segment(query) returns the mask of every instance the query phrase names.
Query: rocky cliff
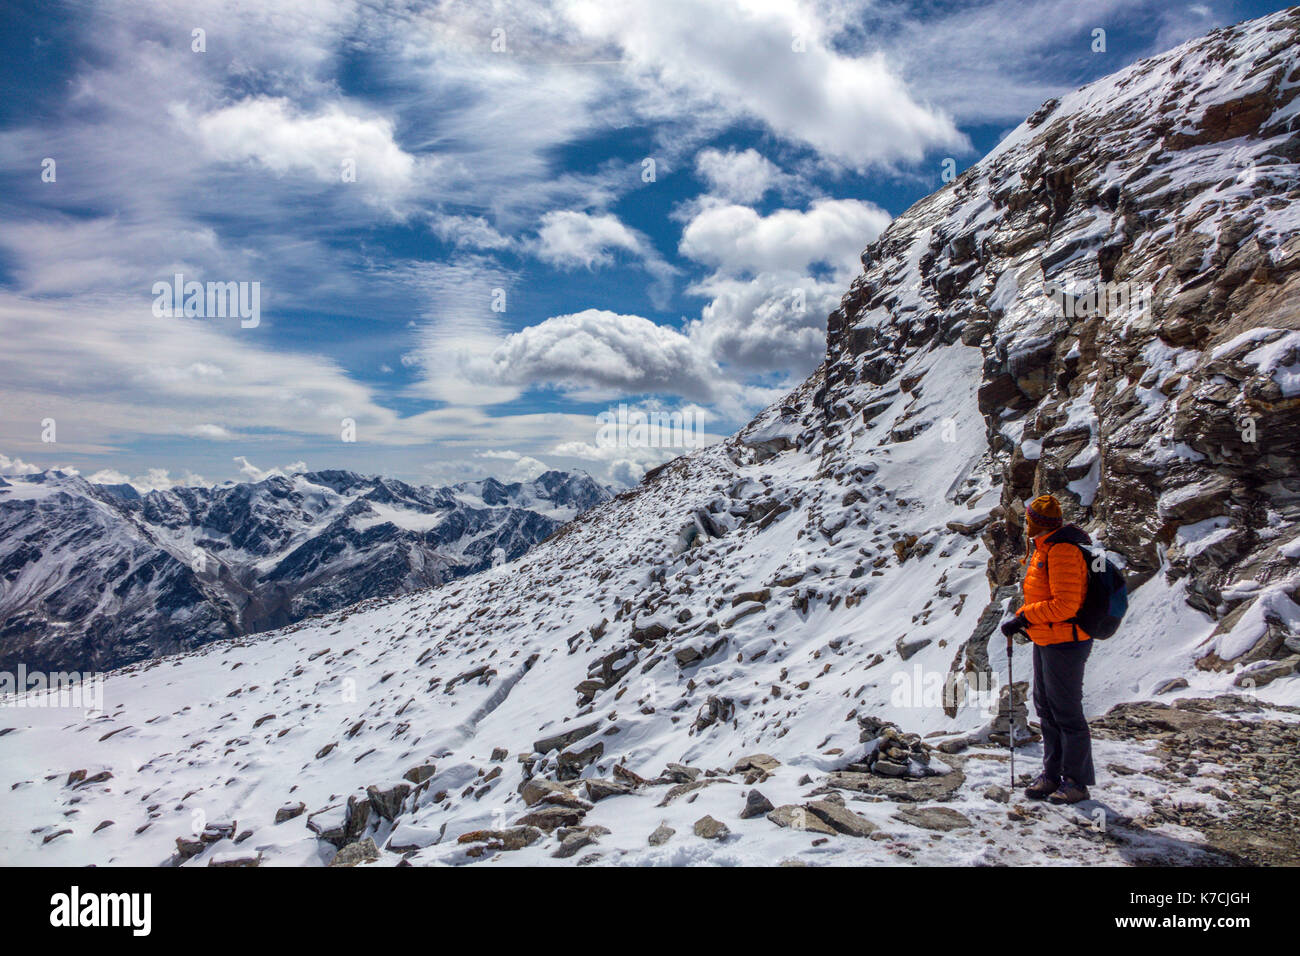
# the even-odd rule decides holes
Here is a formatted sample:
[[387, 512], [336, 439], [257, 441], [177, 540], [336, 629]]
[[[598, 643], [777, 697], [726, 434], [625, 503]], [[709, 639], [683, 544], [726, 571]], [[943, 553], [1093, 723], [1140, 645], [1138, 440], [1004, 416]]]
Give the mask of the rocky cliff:
[[922, 415], [927, 393], [948, 386], [918, 367], [924, 355], [958, 342], [979, 349], [982, 363], [978, 398], [1001, 495], [985, 534], [992, 586], [1018, 579], [1023, 503], [1046, 491], [1062, 497], [1072, 518], [1124, 559], [1132, 588], [1154, 576], [1185, 583], [1185, 601], [1217, 620], [1197, 665], [1210, 668], [1297, 654], [1294, 631], [1300, 490], [1300, 67], [1296, 54], [1300, 19], [1294, 11], [1248, 28], [1224, 29], [1043, 106], [983, 161], [906, 212], [863, 256], [865, 269], [830, 319], [825, 381], [817, 396], [829, 444], [868, 429], [885, 396], [905, 395], [904, 425], [891, 423], [891, 440], [906, 439], [933, 423]]

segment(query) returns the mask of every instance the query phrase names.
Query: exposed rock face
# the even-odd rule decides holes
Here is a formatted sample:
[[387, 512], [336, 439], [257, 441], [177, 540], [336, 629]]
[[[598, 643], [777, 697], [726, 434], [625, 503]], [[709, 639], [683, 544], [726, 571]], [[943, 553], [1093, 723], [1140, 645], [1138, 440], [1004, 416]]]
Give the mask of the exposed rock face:
[[491, 566], [499, 552], [512, 561], [580, 513], [610, 498], [610, 492], [583, 473], [546, 472], [532, 482], [503, 484], [492, 479], [432, 489], [340, 471], [324, 471], [211, 487], [181, 487], [139, 495], [130, 485], [99, 485], [57, 471], [7, 480], [0, 488], [0, 671], [24, 663], [29, 670], [102, 670], [224, 638], [268, 630], [372, 598], [392, 596], [452, 580]]
[[[1222, 30], [1046, 105], [980, 163], [900, 216], [862, 256], [866, 267], [829, 320], [824, 384], [816, 396], [831, 440], [863, 429], [898, 385], [901, 371], [926, 352], [961, 341], [984, 355], [979, 401], [987, 426], [991, 464], [1002, 477], [1001, 511], [984, 532], [993, 586], [1016, 581], [1022, 549], [1023, 501], [1048, 491], [1062, 499], [1070, 518], [1125, 560], [1132, 587], [1159, 572], [1186, 581], [1186, 601], [1230, 625], [1257, 599], [1275, 604], [1252, 625], [1256, 632], [1290, 612], [1300, 591], [1293, 581], [1270, 595], [1267, 586], [1293, 574], [1295, 532], [1300, 523], [1300, 194], [1297, 188], [1300, 11]], [[924, 372], [905, 382], [913, 404], [945, 383]], [[1229, 660], [1252, 646], [1251, 635], [1236, 635], [1213, 649]]]

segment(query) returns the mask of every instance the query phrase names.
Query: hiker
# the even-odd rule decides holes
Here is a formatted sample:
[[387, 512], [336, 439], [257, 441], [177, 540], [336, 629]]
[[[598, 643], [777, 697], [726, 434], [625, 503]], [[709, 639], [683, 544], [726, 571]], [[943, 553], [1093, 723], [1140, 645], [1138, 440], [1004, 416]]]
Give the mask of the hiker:
[[1064, 543], [1086, 547], [1091, 544], [1089, 536], [1075, 525], [1063, 525], [1061, 505], [1050, 493], [1036, 497], [1026, 510], [1026, 530], [1028, 559], [1023, 585], [1024, 603], [1015, 616], [1001, 626], [1010, 650], [1010, 637], [1023, 630], [1033, 644], [1033, 702], [1041, 724], [1044, 752], [1043, 771], [1024, 792], [1029, 799], [1046, 799], [1059, 804], [1072, 804], [1089, 798], [1088, 786], [1095, 784], [1090, 734], [1082, 703], [1084, 669], [1094, 641], [1073, 619], [1083, 604], [1089, 581], [1087, 558], [1080, 546], [1055, 547]]

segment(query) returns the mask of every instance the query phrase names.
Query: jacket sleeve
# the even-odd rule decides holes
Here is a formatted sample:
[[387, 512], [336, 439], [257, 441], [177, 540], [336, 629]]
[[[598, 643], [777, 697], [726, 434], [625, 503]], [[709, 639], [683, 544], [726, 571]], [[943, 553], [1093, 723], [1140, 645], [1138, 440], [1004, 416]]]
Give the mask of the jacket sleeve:
[[1067, 621], [1079, 612], [1085, 598], [1088, 575], [1086, 559], [1081, 549], [1073, 546], [1051, 548], [1056, 554], [1048, 559], [1048, 585], [1052, 596], [1047, 600], [1025, 605], [1020, 611], [1031, 624], [1046, 624]]

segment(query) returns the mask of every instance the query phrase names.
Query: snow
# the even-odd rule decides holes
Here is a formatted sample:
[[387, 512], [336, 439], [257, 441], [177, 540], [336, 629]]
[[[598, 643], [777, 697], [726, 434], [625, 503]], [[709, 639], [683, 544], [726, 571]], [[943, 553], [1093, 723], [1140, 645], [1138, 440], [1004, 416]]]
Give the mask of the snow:
[[[1245, 356], [1244, 361], [1257, 367], [1260, 373], [1268, 375], [1276, 381], [1280, 387], [1284, 398], [1293, 398], [1300, 394], [1300, 332], [1291, 331], [1277, 339], [1254, 350]], [[1293, 360], [1284, 364], [1288, 358]]]
[[1229, 519], [1225, 516], [1211, 517], [1192, 524], [1179, 526], [1177, 537], [1187, 556], [1195, 556], [1214, 544], [1232, 535]]
[[[434, 529], [445, 520], [447, 512], [425, 513], [371, 501], [368, 506], [368, 514], [354, 516], [351, 520], [352, 527], [358, 531], [364, 531], [381, 524], [391, 524], [402, 530], [422, 532]], [[485, 507], [480, 501], [478, 507]]]
[[1260, 590], [1258, 596], [1231, 629], [1218, 635], [1214, 648], [1221, 658], [1230, 660], [1240, 656], [1250, 650], [1264, 634], [1270, 619], [1276, 620], [1290, 629], [1293, 634], [1300, 629], [1300, 608], [1286, 593], [1300, 584], [1300, 576], [1293, 576], [1289, 579]]

